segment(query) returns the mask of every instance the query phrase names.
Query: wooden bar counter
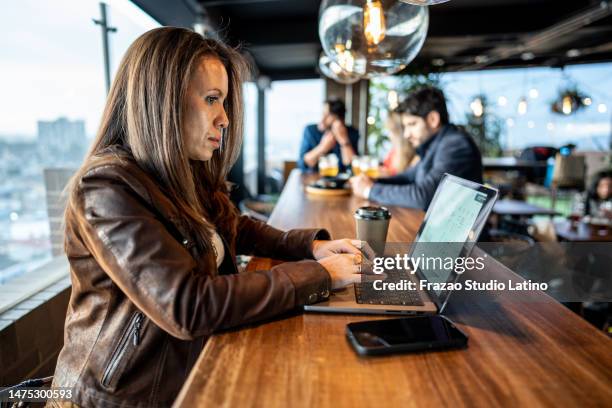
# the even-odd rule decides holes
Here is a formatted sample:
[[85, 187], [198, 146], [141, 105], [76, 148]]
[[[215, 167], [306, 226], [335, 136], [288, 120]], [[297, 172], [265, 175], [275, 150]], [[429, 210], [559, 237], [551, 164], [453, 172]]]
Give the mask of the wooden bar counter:
[[[329, 314], [297, 313], [271, 321], [211, 336], [175, 403], [176, 407], [341, 407], [526, 406], [612, 406], [612, 340], [542, 292], [520, 292], [528, 294], [507, 296], [484, 292], [474, 292], [468, 299], [452, 295], [445, 314], [470, 336], [468, 349], [370, 358], [356, 356], [345, 337], [345, 325], [350, 322], [386, 317]], [[279, 228], [326, 227], [335, 238], [354, 237], [353, 210], [368, 202], [352, 197], [316, 198], [305, 194], [304, 183], [311, 179], [294, 170], [270, 219], [270, 224]], [[407, 242], [415, 236], [423, 215], [420, 211], [391, 207], [392, 218], [388, 242]], [[488, 256], [485, 271], [489, 278], [502, 281], [523, 279]], [[255, 258], [249, 266], [250, 270], [269, 266], [275, 261]]]

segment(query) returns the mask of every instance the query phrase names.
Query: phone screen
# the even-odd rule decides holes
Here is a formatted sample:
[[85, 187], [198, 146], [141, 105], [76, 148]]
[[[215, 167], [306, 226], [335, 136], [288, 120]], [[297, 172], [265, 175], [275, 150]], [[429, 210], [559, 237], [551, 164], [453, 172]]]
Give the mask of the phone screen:
[[349, 324], [348, 329], [353, 338], [361, 347], [368, 348], [392, 347], [402, 345], [415, 345], [423, 344], [425, 349], [431, 345], [439, 345], [461, 343], [466, 342], [467, 337], [448, 320], [440, 316], [420, 316], [406, 318], [361, 322]]

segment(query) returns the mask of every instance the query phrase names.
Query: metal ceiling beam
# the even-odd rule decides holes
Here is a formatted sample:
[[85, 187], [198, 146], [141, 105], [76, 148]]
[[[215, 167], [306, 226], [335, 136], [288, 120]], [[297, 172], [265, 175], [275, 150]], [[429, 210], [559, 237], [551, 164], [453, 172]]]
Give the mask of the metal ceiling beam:
[[193, 8], [193, 4], [188, 1], [190, 0], [168, 2], [164, 0], [131, 0], [131, 2], [135, 4], [146, 13], [162, 25], [167, 26], [188, 27], [192, 26], [196, 16]]
[[477, 70], [488, 66], [498, 62], [535, 49], [540, 46], [560, 37], [571, 33], [598, 20], [606, 17], [612, 14], [612, 8], [610, 4], [610, 0], [604, 0], [597, 4], [571, 17], [561, 21], [535, 34], [525, 36], [523, 40], [520, 44], [512, 46], [500, 46], [494, 48], [484, 55], [484, 58], [479, 62], [458, 67], [457, 71]]

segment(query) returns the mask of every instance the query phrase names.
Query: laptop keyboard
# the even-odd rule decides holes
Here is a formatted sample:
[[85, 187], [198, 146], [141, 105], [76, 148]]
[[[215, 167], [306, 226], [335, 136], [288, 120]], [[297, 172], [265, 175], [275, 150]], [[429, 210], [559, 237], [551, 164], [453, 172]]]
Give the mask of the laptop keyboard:
[[[375, 290], [372, 285], [372, 282], [360, 282], [354, 284], [356, 302], [360, 304], [377, 304], [388, 305], [411, 306], [421, 306], [424, 304], [418, 291], [408, 290]], [[398, 282], [404, 279], [410, 279], [409, 275], [404, 271], [389, 271], [384, 282]]]

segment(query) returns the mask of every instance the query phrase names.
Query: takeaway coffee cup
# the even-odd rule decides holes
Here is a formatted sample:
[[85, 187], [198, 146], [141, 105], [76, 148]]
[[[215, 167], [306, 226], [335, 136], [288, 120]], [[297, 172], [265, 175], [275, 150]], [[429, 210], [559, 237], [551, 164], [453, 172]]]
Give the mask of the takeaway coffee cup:
[[374, 206], [359, 207], [355, 212], [354, 216], [356, 221], [356, 238], [362, 241], [367, 241], [370, 246], [378, 256], [382, 256], [384, 253], [389, 223], [391, 216], [387, 208]]

